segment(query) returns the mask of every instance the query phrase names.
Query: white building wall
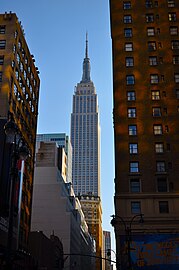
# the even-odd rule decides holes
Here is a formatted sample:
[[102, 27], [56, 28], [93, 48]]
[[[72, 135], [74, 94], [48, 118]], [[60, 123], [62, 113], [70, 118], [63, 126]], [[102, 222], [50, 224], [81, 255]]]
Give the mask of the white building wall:
[[58, 153], [56, 143], [41, 143], [41, 146], [38, 151], [36, 157], [36, 164], [34, 176], [34, 182], [33, 197], [32, 208], [31, 231], [42, 231], [48, 237], [54, 233], [62, 242], [64, 250], [64, 257], [68, 257], [65, 261], [65, 269], [70, 270], [74, 266], [78, 267], [75, 269], [83, 270], [83, 266], [81, 264], [81, 259], [79, 255], [75, 256], [70, 254], [82, 253], [81, 245], [82, 219], [80, 212], [76, 209], [76, 200], [74, 196], [74, 192], [70, 183], [65, 183], [57, 167], [57, 155]]

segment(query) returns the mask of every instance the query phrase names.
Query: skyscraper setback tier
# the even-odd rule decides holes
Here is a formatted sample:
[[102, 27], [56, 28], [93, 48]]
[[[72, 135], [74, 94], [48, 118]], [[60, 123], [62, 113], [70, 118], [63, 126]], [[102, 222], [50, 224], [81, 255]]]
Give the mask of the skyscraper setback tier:
[[[112, 45], [113, 55], [113, 76], [114, 110], [115, 158], [115, 216], [113, 220], [116, 235], [118, 266], [120, 270], [119, 259], [122, 264], [122, 269], [127, 269], [127, 262], [131, 270], [133, 265], [137, 269], [165, 269], [178, 269], [179, 258], [177, 249], [179, 236], [179, 210], [178, 206], [179, 200], [178, 194], [179, 188], [179, 61], [179, 1], [173, 0], [150, 1], [146, 0], [126, 1], [110, 0]], [[138, 223], [142, 212], [144, 216], [144, 223], [141, 228]], [[125, 234], [128, 234], [128, 248], [124, 250]], [[131, 230], [125, 231], [121, 218]], [[173, 245], [170, 254], [166, 251], [168, 245]]]

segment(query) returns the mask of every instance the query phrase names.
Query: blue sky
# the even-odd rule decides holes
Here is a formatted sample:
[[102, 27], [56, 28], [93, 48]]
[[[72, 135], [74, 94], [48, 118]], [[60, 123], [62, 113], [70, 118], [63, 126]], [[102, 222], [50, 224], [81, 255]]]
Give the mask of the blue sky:
[[110, 215], [114, 213], [113, 199], [114, 191], [114, 173], [113, 128], [112, 109], [113, 105], [112, 94], [112, 60], [109, 9], [109, 0], [33, 0], [29, 1], [19, 0], [1, 0], [0, 7], [1, 13], [12, 11], [16, 13], [23, 26], [25, 31], [25, 35], [30, 51], [34, 56], [36, 61], [36, 65], [39, 69], [41, 82], [40, 93], [38, 126], [38, 133], [48, 133], [65, 132], [70, 136], [70, 119], [72, 108], [72, 99], [75, 85], [81, 80], [82, 74], [82, 64], [85, 53], [85, 41], [86, 31], [88, 31], [89, 49], [89, 55], [91, 62], [91, 77], [95, 85], [98, 96], [100, 113], [101, 133], [101, 185], [103, 212], [103, 229], [113, 231], [110, 222]]

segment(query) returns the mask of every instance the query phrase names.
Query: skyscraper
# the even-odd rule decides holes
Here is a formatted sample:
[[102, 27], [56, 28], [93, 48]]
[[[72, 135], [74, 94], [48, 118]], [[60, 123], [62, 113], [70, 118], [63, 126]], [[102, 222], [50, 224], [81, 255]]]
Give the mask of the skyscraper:
[[[95, 87], [90, 77], [90, 60], [88, 56], [88, 40], [86, 36], [86, 44], [85, 57], [83, 63], [83, 71], [82, 80], [77, 84], [73, 98], [73, 108], [71, 116], [71, 132], [72, 154], [72, 181], [75, 193], [80, 199], [85, 216], [85, 218], [88, 224], [90, 232], [96, 240], [97, 254], [101, 257], [102, 237], [102, 212], [100, 196], [100, 131], [99, 120], [98, 101]], [[101, 262], [98, 259], [98, 265], [96, 269], [100, 269]]]
[[[119, 258], [126, 268], [125, 260], [129, 264], [135, 264], [135, 269], [140, 266], [146, 266], [155, 269], [165, 264], [174, 269], [178, 269], [178, 254], [175, 258], [172, 254], [177, 253], [176, 248], [178, 244], [179, 230], [178, 224], [179, 220], [179, 211], [177, 206], [179, 202], [178, 194], [179, 186], [178, 176], [179, 172], [179, 63], [179, 2], [174, 0], [168, 0], [154, 1], [150, 0], [126, 1], [110, 0], [113, 59], [114, 114], [115, 156], [115, 216], [113, 222], [115, 229], [118, 260]], [[122, 250], [124, 246], [124, 234], [128, 235], [127, 259]], [[165, 259], [167, 244], [175, 243]], [[138, 224], [142, 212], [144, 216], [144, 223], [141, 228]], [[134, 249], [128, 248], [135, 243]]]
[[[36, 133], [38, 109], [39, 88], [40, 84], [38, 73], [38, 69], [35, 65], [35, 60], [33, 56], [30, 52], [26, 42], [23, 28], [15, 13], [6, 13], [4, 14], [0, 14], [0, 128], [0, 198], [0, 244], [3, 246], [7, 244], [8, 218], [10, 186], [10, 170], [12, 146], [10, 146], [11, 150], [7, 153], [7, 142], [3, 127], [9, 116], [11, 117], [17, 126], [20, 137], [24, 140], [30, 151], [30, 155], [25, 163], [25, 169], [21, 176], [21, 182], [19, 177], [20, 171], [16, 176], [15, 181], [15, 191], [14, 208], [15, 206], [15, 201], [19, 200], [19, 188], [23, 178], [22, 189], [22, 201], [19, 201], [21, 208], [21, 215], [19, 245], [25, 249], [26, 246], [30, 229], [31, 210], [33, 183], [34, 162]], [[14, 240], [18, 241], [17, 224], [17, 214], [13, 213], [14, 217], [14, 226], [17, 230], [14, 234]], [[18, 140], [19, 136], [16, 136], [16, 140], [17, 144], [21, 144]], [[14, 168], [16, 174], [16, 169], [20, 168], [20, 162], [18, 162], [18, 168]]]

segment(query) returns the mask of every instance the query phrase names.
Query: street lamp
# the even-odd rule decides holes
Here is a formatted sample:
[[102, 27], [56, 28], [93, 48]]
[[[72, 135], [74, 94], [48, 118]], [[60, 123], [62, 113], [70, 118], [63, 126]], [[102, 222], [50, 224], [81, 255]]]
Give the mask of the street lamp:
[[125, 234], [127, 247], [128, 263], [128, 269], [131, 270], [132, 270], [131, 252], [132, 233], [132, 225], [135, 219], [139, 219], [139, 223], [144, 223], [144, 219], [143, 218], [144, 214], [137, 214], [133, 216], [131, 220], [127, 222], [120, 216], [116, 215], [112, 215], [112, 217], [111, 224], [114, 228], [118, 219], [123, 225], [125, 229]]
[[18, 160], [26, 160], [29, 154], [29, 150], [25, 144], [16, 124], [13, 119], [12, 114], [9, 114], [9, 119], [5, 125], [4, 126], [4, 131], [6, 135], [7, 142], [12, 144], [11, 154], [10, 171], [10, 186], [9, 207], [8, 227], [7, 242], [7, 246], [6, 263], [7, 269], [10, 270], [12, 269], [12, 253], [13, 233], [14, 217], [15, 211], [14, 207], [15, 197], [15, 188], [18, 175], [18, 173], [17, 164]]

